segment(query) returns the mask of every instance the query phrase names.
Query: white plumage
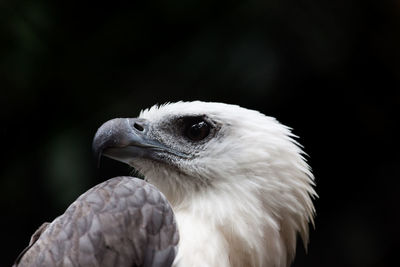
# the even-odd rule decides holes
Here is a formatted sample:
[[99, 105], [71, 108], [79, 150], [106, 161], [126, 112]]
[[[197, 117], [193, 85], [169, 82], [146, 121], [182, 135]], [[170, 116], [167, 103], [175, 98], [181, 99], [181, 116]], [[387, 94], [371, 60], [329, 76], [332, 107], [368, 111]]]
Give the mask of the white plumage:
[[[312, 201], [316, 194], [313, 188], [314, 178], [299, 146], [289, 128], [281, 124], [273, 118], [232, 104], [196, 102], [181, 102], [156, 106], [141, 112], [139, 118], [149, 121], [154, 128], [161, 132], [172, 118], [204, 116], [217, 128], [215, 135], [204, 144], [191, 150], [195, 157], [174, 162], [173, 167], [161, 162], [145, 159], [134, 159], [128, 163], [143, 173], [148, 181], [160, 189], [171, 203], [177, 219], [180, 236], [178, 254], [174, 262], [174, 266], [288, 266], [295, 256], [297, 232], [307, 246], [308, 240], [308, 222], [313, 222], [314, 208]], [[182, 145], [171, 136], [161, 134], [159, 139], [164, 143], [175, 146]]]

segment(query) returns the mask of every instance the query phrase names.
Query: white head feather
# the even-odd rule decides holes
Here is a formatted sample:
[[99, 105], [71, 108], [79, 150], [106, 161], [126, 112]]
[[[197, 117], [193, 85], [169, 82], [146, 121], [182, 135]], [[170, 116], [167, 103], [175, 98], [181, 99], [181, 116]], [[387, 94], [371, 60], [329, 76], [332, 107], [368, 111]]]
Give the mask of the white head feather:
[[[167, 197], [173, 206], [177, 218], [181, 239], [175, 266], [288, 266], [292, 261], [295, 254], [297, 233], [299, 233], [306, 245], [308, 241], [308, 222], [313, 222], [314, 208], [312, 201], [316, 194], [313, 188], [313, 176], [300, 148], [289, 128], [281, 124], [273, 118], [264, 115], [256, 111], [221, 103], [181, 102], [152, 107], [141, 112], [140, 117], [149, 120], [153, 126], [161, 125], [159, 131], [163, 131], [171, 118], [182, 116], [205, 116], [216, 126], [215, 135], [201, 146], [191, 148], [195, 157], [178, 161], [172, 166], [144, 159], [131, 163], [144, 174], [147, 180], [157, 186]], [[164, 137], [164, 143], [174, 143], [173, 137]]]

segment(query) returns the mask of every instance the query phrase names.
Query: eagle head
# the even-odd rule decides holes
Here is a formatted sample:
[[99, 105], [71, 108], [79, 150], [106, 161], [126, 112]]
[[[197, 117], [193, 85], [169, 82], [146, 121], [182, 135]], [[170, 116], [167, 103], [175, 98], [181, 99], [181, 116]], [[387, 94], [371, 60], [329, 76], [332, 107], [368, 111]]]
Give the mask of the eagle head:
[[203, 219], [218, 230], [225, 242], [223, 246], [229, 251], [227, 256], [233, 265], [244, 263], [240, 259], [234, 260], [233, 254], [248, 258], [245, 264], [251, 266], [286, 266], [294, 258], [297, 232], [300, 234], [305, 244], [308, 242], [308, 223], [313, 221], [314, 211], [312, 200], [316, 195], [314, 188], [314, 179], [309, 167], [304, 158], [302, 150], [288, 127], [284, 126], [275, 119], [259, 112], [234, 105], [195, 101], [171, 103], [152, 107], [141, 112], [138, 118], [120, 118], [111, 120], [102, 125], [97, 132], [93, 144], [97, 156], [103, 155], [127, 163], [142, 173], [146, 179], [164, 193], [176, 212], [179, 227], [183, 228], [184, 218], [180, 224], [179, 213], [196, 216]]

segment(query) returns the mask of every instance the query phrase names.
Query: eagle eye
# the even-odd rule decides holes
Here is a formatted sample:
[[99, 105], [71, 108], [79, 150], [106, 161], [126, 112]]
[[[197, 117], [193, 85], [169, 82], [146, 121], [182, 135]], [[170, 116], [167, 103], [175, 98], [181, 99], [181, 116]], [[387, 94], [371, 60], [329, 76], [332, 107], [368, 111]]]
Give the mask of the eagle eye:
[[185, 134], [190, 140], [195, 141], [200, 141], [204, 139], [209, 135], [210, 131], [210, 127], [208, 123], [203, 120], [199, 121], [197, 121], [189, 123], [186, 128]]

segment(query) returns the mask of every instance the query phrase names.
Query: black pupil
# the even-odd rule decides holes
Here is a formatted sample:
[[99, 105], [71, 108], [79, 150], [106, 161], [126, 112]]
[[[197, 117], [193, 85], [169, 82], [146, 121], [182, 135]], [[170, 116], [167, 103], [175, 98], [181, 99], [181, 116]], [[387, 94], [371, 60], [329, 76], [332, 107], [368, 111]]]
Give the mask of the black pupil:
[[199, 141], [207, 137], [210, 131], [209, 125], [205, 122], [203, 121], [199, 121], [201, 122], [198, 122], [189, 126], [186, 133], [189, 138], [194, 141]]

